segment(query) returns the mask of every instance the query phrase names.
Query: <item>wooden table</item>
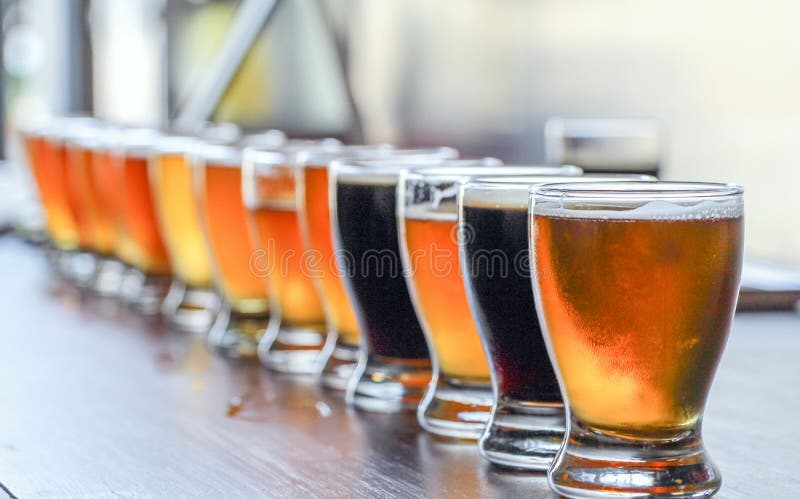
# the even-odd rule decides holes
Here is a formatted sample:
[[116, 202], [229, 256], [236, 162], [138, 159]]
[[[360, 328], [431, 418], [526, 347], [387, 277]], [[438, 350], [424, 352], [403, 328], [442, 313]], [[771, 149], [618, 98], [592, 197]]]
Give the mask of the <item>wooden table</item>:
[[[3, 403], [0, 413], [0, 481], [6, 493], [20, 497], [243, 497], [264, 495], [280, 497], [553, 497], [543, 476], [498, 470], [481, 461], [474, 446], [440, 443], [421, 431], [412, 416], [384, 416], [355, 413], [344, 408], [339, 394], [321, 390], [312, 379], [280, 377], [251, 364], [226, 361], [208, 353], [202, 338], [173, 332], [155, 324], [150, 324], [110, 304], [80, 297], [74, 291], [53, 285], [41, 252], [10, 237], [0, 239], [2, 330], [0, 391]], [[791, 314], [739, 314], [710, 398], [705, 425], [706, 442], [722, 471], [724, 484], [719, 497], [772, 498], [800, 496], [800, 434], [798, 430], [800, 367], [800, 318]]]

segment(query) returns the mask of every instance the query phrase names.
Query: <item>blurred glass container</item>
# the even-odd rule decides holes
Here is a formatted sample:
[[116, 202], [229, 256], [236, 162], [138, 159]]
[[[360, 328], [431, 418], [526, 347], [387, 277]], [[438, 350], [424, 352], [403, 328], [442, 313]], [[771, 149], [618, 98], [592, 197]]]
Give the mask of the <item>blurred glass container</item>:
[[54, 141], [51, 119], [43, 122], [32, 124], [22, 128], [20, 132], [24, 146], [28, 166], [33, 176], [44, 213], [48, 238], [48, 259], [56, 271], [61, 274], [60, 260], [66, 252], [74, 250], [77, 246], [77, 230], [66, 200], [64, 171], [57, 145]]
[[37, 145], [39, 150], [34, 156], [40, 155], [40, 174], [36, 177], [41, 180], [42, 201], [47, 214], [48, 228], [55, 247], [61, 250], [58, 259], [58, 269], [70, 281], [82, 287], [90, 287], [96, 270], [96, 261], [91, 253], [92, 241], [92, 230], [81, 200], [80, 191], [72, 171], [79, 169], [84, 171], [86, 164], [81, 164], [78, 168], [74, 168], [74, 158], [69, 154], [67, 145], [69, 141], [87, 134], [89, 129], [98, 125], [94, 119], [86, 117], [65, 117], [56, 119], [49, 123], [43, 133], [44, 142]]
[[570, 119], [555, 117], [547, 119], [545, 129], [545, 150], [547, 161], [556, 164], [571, 164], [581, 167], [587, 172], [639, 173], [657, 176], [661, 165], [662, 137], [661, 129], [657, 121], [642, 119]]
[[201, 224], [212, 263], [212, 275], [216, 287], [222, 296], [223, 303], [208, 337], [209, 345], [227, 356], [237, 358], [255, 358], [259, 341], [263, 335], [269, 322], [270, 312], [268, 285], [264, 278], [256, 275], [250, 267], [250, 260], [257, 250], [242, 196], [242, 163], [241, 150], [238, 146], [205, 144], [193, 154], [193, 173], [196, 201], [199, 211]]
[[264, 252], [262, 261], [254, 262], [258, 271], [266, 272], [270, 287], [272, 316], [267, 334], [259, 344], [259, 358], [266, 367], [280, 372], [301, 373], [318, 373], [325, 363], [328, 351], [325, 347], [329, 339], [321, 296], [309, 271], [308, 263], [311, 259], [301, 235], [296, 183], [298, 168], [297, 156], [305, 152], [341, 150], [342, 146], [338, 141], [327, 139], [307, 142], [295, 141], [274, 150], [248, 148], [244, 155], [243, 185], [246, 205], [251, 217], [259, 249]]
[[122, 236], [121, 259], [133, 267], [123, 283], [123, 296], [130, 301], [136, 310], [145, 315], [157, 315], [160, 311], [161, 305], [169, 289], [171, 277], [171, 268], [165, 244], [158, 224], [148, 171], [148, 161], [161, 135], [158, 131], [151, 129], [128, 129], [120, 133], [113, 155], [118, 176], [117, 193], [120, 197], [120, 208]]
[[114, 130], [99, 123], [90, 127], [86, 127], [65, 140], [68, 164], [67, 180], [70, 192], [75, 194], [81, 221], [87, 233], [86, 249], [92, 253], [94, 266], [92, 275], [88, 276], [85, 285], [102, 296], [115, 296], [119, 294], [124, 269], [124, 265], [116, 258], [115, 251], [120, 232], [120, 225], [115, 206], [118, 186], [109, 185], [106, 178], [113, 173], [105, 170], [116, 168], [108, 158], [109, 148], [113, 147]]
[[167, 321], [178, 330], [201, 333], [207, 332], [215, 319], [218, 307], [218, 298], [212, 288], [211, 256], [204, 241], [195, 199], [191, 160], [190, 155], [203, 144], [193, 137], [169, 136], [158, 141], [149, 162], [149, 175], [156, 212], [173, 271], [172, 284], [160, 310]]

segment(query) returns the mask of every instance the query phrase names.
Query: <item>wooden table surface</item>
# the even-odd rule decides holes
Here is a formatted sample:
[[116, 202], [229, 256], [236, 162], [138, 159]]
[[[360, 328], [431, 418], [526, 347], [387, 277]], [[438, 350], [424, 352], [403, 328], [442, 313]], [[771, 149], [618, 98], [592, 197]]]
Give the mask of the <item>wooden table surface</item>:
[[[508, 472], [491, 467], [480, 459], [474, 446], [439, 443], [419, 430], [413, 417], [362, 414], [345, 409], [339, 395], [319, 389], [313, 380], [273, 375], [253, 364], [232, 362], [210, 355], [200, 337], [176, 333], [138, 318], [110, 304], [88, 299], [52, 283], [41, 252], [10, 237], [0, 239], [2, 334], [0, 390], [0, 483], [7, 494], [19, 497], [395, 497], [553, 497], [542, 475]], [[739, 314], [710, 397], [704, 426], [707, 446], [724, 474], [720, 498], [800, 498], [800, 435], [797, 422], [800, 411], [800, 318], [792, 314]]]

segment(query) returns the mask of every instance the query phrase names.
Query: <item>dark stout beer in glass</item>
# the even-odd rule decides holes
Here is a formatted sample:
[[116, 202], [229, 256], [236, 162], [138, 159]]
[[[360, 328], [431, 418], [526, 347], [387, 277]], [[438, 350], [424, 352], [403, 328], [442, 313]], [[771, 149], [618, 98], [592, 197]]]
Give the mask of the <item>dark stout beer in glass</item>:
[[486, 459], [500, 466], [544, 471], [548, 468], [561, 444], [565, 426], [563, 403], [557, 380], [546, 350], [536, 311], [530, 280], [528, 237], [528, 190], [531, 185], [557, 181], [579, 182], [628, 179], [637, 180], [655, 180], [651, 177], [629, 175], [623, 176], [541, 177], [519, 176], [473, 178], [463, 186], [460, 193], [461, 257], [462, 271], [472, 311], [492, 368], [496, 398], [493, 415], [479, 442], [479, 450]]
[[384, 160], [341, 163], [334, 162], [330, 178], [332, 223], [334, 247], [347, 291], [358, 320], [364, 351], [348, 387], [347, 401], [355, 407], [371, 411], [390, 412], [416, 409], [430, 380], [430, 359], [425, 337], [415, 312], [403, 272], [398, 237], [397, 214], [397, 186], [401, 169], [430, 160], [397, 158]]

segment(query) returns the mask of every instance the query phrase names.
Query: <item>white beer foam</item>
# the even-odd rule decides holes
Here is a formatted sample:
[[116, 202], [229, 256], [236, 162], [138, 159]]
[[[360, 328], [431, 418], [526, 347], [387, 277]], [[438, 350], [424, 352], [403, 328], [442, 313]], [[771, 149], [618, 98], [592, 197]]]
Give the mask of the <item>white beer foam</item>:
[[428, 205], [422, 204], [409, 207], [404, 207], [404, 215], [406, 219], [438, 221], [457, 221], [458, 216], [456, 203], [454, 201], [448, 203], [445, 211], [438, 211], [443, 209], [442, 208], [434, 209]]
[[563, 199], [549, 200], [538, 200], [533, 207], [536, 215], [567, 218], [601, 219], [616, 220], [657, 220], [672, 221], [695, 220], [710, 220], [736, 218], [743, 216], [743, 204], [740, 199], [728, 199], [718, 201], [708, 199], [698, 203], [691, 203], [687, 200], [675, 201], [656, 200], [632, 206], [632, 201], [619, 201], [616, 205], [612, 199], [605, 203], [609, 208], [604, 209], [599, 201], [583, 202], [567, 199], [568, 207], [563, 206]]
[[532, 176], [528, 175], [503, 177], [489, 176], [473, 178], [463, 184], [465, 190], [463, 200], [465, 206], [498, 209], [527, 209], [529, 196], [529, 188], [550, 183], [586, 183], [632, 181], [651, 182], [656, 180], [654, 176], [634, 174], [588, 174], [581, 176], [567, 176], [563, 175], [547, 176]]
[[503, 209], [518, 209], [523, 208], [527, 209], [529, 196], [529, 187], [536, 184], [510, 184], [502, 189], [485, 189], [465, 191], [463, 195], [463, 202], [464, 206], [478, 208]]
[[403, 167], [399, 167], [394, 171], [390, 171], [378, 173], [371, 172], [367, 175], [362, 172], [338, 172], [336, 176], [337, 183], [344, 185], [365, 186], [388, 187], [392, 187], [398, 184], [400, 173]]

